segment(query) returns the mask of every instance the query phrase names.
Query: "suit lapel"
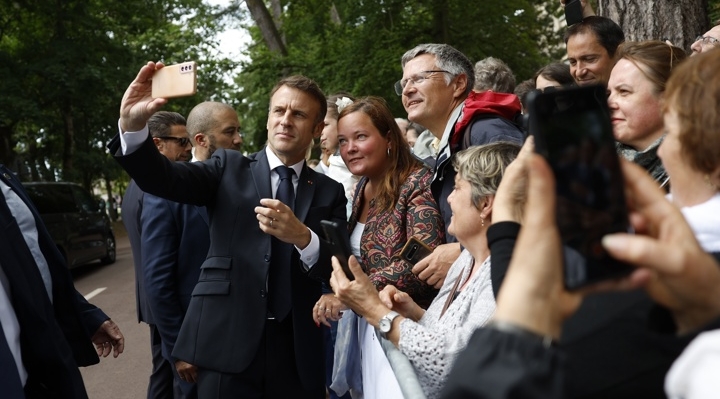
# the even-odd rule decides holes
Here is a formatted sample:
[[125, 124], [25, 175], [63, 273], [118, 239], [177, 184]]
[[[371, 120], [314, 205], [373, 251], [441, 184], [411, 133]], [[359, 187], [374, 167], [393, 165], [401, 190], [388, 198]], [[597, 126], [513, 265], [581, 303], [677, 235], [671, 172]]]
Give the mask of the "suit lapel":
[[269, 164], [264, 149], [263, 149], [256, 153], [253, 161], [250, 166], [256, 189], [260, 199], [265, 198], [273, 198], [270, 179], [270, 173]]
[[304, 222], [313, 199], [315, 190], [317, 183], [315, 179], [317, 175], [310, 173], [310, 172], [306, 164], [304, 164], [303, 169], [299, 178], [295, 203], [295, 215], [299, 220]]

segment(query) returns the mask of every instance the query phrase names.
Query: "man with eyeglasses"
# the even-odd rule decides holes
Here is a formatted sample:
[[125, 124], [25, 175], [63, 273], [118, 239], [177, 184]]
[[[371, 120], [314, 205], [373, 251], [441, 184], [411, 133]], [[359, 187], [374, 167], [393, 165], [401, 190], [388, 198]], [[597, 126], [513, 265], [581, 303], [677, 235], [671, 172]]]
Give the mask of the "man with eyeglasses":
[[691, 56], [704, 52], [708, 51], [712, 49], [720, 46], [720, 23], [708, 31], [701, 36], [698, 36], [695, 41], [691, 46], [692, 52]]
[[[145, 262], [147, 258], [143, 252], [143, 238], [153, 231], [143, 231], [141, 217], [151, 195], [144, 193], [132, 180], [125, 193], [122, 203], [122, 218], [130, 241], [135, 269], [136, 283], [136, 303], [138, 322], [145, 322], [150, 326], [151, 350], [153, 366], [149, 380], [147, 394], [147, 398], [174, 398], [174, 385], [175, 378], [173, 374], [174, 366], [163, 355], [163, 342], [162, 335], [158, 327], [158, 323], [168, 316], [154, 313], [150, 305], [145, 269]], [[174, 112], [160, 111], [152, 115], [148, 122], [149, 131], [153, 141], [159, 152], [171, 161], [189, 161], [191, 157], [192, 142], [186, 130], [186, 121], [183, 116]], [[189, 250], [187, 256], [193, 256], [193, 252]]]
[[[452, 214], [447, 199], [454, 186], [455, 171], [450, 162], [452, 155], [464, 147], [484, 144], [501, 140], [521, 141], [522, 137], [506, 134], [505, 126], [497, 125], [493, 122], [488, 125], [484, 119], [470, 121], [469, 128], [456, 129], [456, 122], [461, 119], [465, 101], [474, 86], [475, 80], [473, 64], [464, 54], [447, 44], [421, 44], [406, 52], [402, 57], [403, 78], [395, 84], [396, 93], [401, 96], [403, 105], [408, 114], [408, 120], [426, 127], [440, 142], [438, 155], [434, 160], [434, 176], [431, 188], [443, 216], [448, 243], [437, 247], [431, 255], [417, 263], [413, 271], [421, 279], [437, 288], [441, 287], [450, 266], [460, 254], [461, 248], [452, 235], [447, 234], [447, 228]], [[464, 138], [465, 134], [470, 134], [469, 140]]]

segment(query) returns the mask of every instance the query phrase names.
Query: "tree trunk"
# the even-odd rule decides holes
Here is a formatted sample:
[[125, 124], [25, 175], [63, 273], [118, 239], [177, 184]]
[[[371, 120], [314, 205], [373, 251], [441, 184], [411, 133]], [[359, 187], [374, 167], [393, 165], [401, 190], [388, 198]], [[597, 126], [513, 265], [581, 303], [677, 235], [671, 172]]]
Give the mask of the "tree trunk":
[[72, 176], [73, 171], [73, 159], [75, 150], [74, 137], [75, 132], [74, 123], [72, 112], [72, 107], [68, 104], [63, 110], [63, 118], [65, 130], [65, 133], [63, 141], [63, 154], [62, 158], [63, 172], [63, 180], [67, 180], [69, 176]]
[[696, 37], [706, 31], [709, 26], [707, 11], [708, 0], [637, 0], [633, 1], [621, 0], [599, 0], [598, 9], [598, 14], [612, 19], [622, 27], [627, 41], [656, 40], [670, 40], [673, 44], [688, 50]]
[[271, 51], [278, 53], [283, 56], [287, 56], [287, 51], [285, 45], [273, 20], [267, 8], [262, 0], [245, 0], [252, 18], [257, 26], [260, 30], [266, 44]]
[[12, 126], [0, 126], [0, 162], [10, 168], [13, 166], [16, 156], [14, 149], [16, 142], [12, 138], [13, 130]]
[[341, 25], [342, 23], [341, 19], [335, 4], [334, 5], [334, 1], [331, 6], [330, 13], [330, 18], [333, 23], [337, 25]]
[[[272, 12], [272, 17], [276, 27], [278, 31], [282, 31], [282, 17], [283, 7], [280, 0], [270, 0], [270, 4]], [[283, 43], [285, 43], [284, 38], [283, 39]]]
[[434, 3], [433, 16], [434, 24], [433, 34], [437, 43], [449, 43], [449, 14], [448, 5], [445, 0], [436, 0]]

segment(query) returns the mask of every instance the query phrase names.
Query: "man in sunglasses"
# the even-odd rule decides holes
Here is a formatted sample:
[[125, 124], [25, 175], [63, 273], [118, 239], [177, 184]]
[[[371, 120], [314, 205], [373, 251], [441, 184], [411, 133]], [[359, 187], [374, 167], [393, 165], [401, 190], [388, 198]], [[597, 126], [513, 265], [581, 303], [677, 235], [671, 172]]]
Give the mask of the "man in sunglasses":
[[[173, 373], [174, 365], [163, 356], [163, 340], [159, 325], [162, 320], [168, 321], [166, 315], [155, 315], [151, 308], [147, 284], [147, 267], [148, 251], [143, 241], [149, 236], [156, 237], [163, 228], [159, 226], [143, 230], [141, 216], [145, 214], [150, 214], [148, 206], [157, 202], [152, 196], [143, 192], [132, 180], [126, 190], [122, 203], [122, 217], [131, 245], [136, 277], [136, 301], [138, 321], [147, 323], [150, 329], [152, 361], [153, 365], [148, 387], [148, 398], [174, 398], [174, 377]], [[192, 142], [186, 130], [186, 119], [181, 115], [174, 112], [159, 111], [149, 119], [148, 126], [153, 142], [161, 154], [170, 160], [186, 162], [191, 159]], [[188, 264], [192, 263], [193, 252], [189, 252], [183, 255]], [[173, 246], [172, 251], [177, 253], [183, 250], [183, 246]], [[195, 269], [199, 268], [205, 254], [203, 253], [200, 260], [195, 263]], [[159, 291], [155, 290], [151, 296], [156, 297]], [[207, 237], [207, 228], [204, 233]], [[195, 273], [195, 282], [198, 272]]]

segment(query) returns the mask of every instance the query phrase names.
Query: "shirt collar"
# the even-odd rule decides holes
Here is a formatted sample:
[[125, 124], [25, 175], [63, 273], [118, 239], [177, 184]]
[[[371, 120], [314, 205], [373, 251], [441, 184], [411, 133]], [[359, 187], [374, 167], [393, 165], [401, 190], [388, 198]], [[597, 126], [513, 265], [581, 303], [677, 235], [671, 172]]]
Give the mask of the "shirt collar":
[[[270, 146], [266, 146], [265, 150], [268, 161], [269, 167], [271, 171], [279, 166], [284, 165], [283, 163], [269, 147]], [[299, 177], [302, 171], [303, 166], [305, 161], [301, 159], [301, 161], [293, 165], [286, 165], [291, 168], [295, 171], [295, 176]]]

